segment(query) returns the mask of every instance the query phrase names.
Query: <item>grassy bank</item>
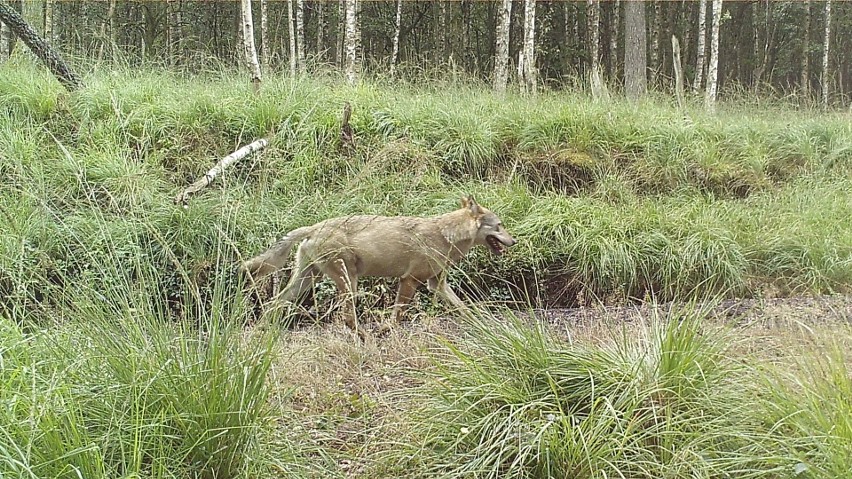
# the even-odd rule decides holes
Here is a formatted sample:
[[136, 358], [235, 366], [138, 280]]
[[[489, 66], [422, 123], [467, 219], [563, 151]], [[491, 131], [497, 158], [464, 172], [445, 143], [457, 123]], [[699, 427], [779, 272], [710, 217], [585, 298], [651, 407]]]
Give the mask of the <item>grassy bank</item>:
[[[458, 197], [468, 192], [499, 213], [522, 243], [498, 263], [479, 253], [462, 265], [470, 294], [488, 288], [486, 297], [571, 305], [577, 299], [615, 301], [652, 294], [664, 300], [683, 294], [771, 295], [846, 290], [852, 279], [852, 230], [849, 226], [852, 143], [852, 128], [846, 116], [777, 110], [757, 111], [727, 107], [716, 118], [651, 100], [638, 106], [617, 101], [599, 102], [567, 93], [501, 99], [469, 86], [437, 85], [432, 89], [372, 83], [348, 88], [331, 80], [270, 78], [258, 97], [237, 76], [217, 75], [186, 77], [164, 72], [114, 71], [88, 75], [86, 89], [68, 96], [39, 69], [7, 63], [2, 67], [0, 132], [3, 184], [1, 291], [40, 304], [67, 288], [66, 278], [112, 281], [93, 270], [93, 260], [105, 253], [143, 259], [164, 273], [159, 279], [164, 293], [176, 299], [194, 288], [209, 288], [211, 264], [257, 253], [284, 231], [327, 217], [357, 212], [428, 215], [454, 209]], [[273, 142], [267, 151], [240, 164], [181, 211], [170, 203], [176, 193], [231, 150], [262, 135]], [[358, 140], [355, 152], [342, 156], [337, 143], [342, 102], [354, 104], [353, 124]], [[18, 303], [3, 301], [6, 310]]]
[[[522, 309], [543, 305], [750, 295], [760, 297], [849, 290], [852, 279], [852, 129], [848, 116], [723, 106], [718, 116], [679, 110], [660, 98], [636, 105], [563, 93], [497, 98], [477, 87], [437, 83], [430, 87], [369, 83], [350, 88], [327, 78], [269, 78], [256, 97], [241, 76], [213, 74], [188, 77], [157, 71], [101, 71], [87, 75], [85, 89], [69, 95], [40, 70], [18, 60], [0, 65], [0, 412], [0, 476], [33, 478], [360, 477], [843, 477], [851, 460], [848, 326], [831, 327], [831, 341], [801, 330], [767, 355], [765, 338], [719, 329], [693, 304], [672, 316], [656, 312], [631, 325], [571, 338], [507, 310], [458, 325], [421, 303], [417, 322], [378, 341], [358, 345], [328, 321], [292, 331], [251, 315], [233, 273], [236, 262], [263, 249], [286, 230], [332, 216], [359, 213], [430, 215], [454, 209], [461, 194], [471, 194], [499, 214], [520, 243], [498, 261], [478, 251], [450, 274], [452, 284], [469, 295]], [[171, 203], [176, 193], [226, 154], [258, 137], [270, 138], [270, 148], [236, 166], [183, 209]], [[353, 103], [357, 145], [349, 154], [338, 151], [339, 117], [344, 100]], [[386, 314], [387, 285], [365, 282], [370, 294], [361, 302], [365, 320]]]

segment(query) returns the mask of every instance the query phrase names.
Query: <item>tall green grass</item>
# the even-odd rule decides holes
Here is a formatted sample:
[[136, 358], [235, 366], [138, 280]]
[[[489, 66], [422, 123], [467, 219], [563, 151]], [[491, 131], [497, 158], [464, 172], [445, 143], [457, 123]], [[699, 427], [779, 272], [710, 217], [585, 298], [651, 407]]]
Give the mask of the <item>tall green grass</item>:
[[761, 396], [758, 371], [730, 357], [733, 336], [701, 327], [701, 311], [686, 309], [664, 318], [655, 315], [649, 322], [594, 346], [558, 339], [537, 324], [526, 324], [518, 319], [503, 322], [483, 319], [465, 323], [466, 341], [450, 344], [434, 355], [434, 371], [417, 395], [409, 426], [411, 436], [394, 447], [384, 459], [402, 470], [415, 469], [423, 477], [490, 477], [511, 478], [546, 477], [604, 478], [609, 477], [785, 477], [793, 473], [797, 461], [786, 453], [784, 437], [774, 435], [754, 406]]

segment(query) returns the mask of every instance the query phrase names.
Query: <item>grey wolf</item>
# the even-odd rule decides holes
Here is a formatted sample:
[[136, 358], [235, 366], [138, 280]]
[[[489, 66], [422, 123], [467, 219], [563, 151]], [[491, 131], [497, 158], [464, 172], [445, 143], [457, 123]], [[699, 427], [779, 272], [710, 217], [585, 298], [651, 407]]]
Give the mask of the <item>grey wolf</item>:
[[274, 272], [286, 265], [293, 247], [298, 244], [292, 276], [279, 297], [281, 301], [297, 301], [324, 274], [334, 282], [343, 306], [342, 316], [346, 325], [359, 334], [355, 308], [355, 296], [358, 278], [362, 276], [399, 277], [399, 286], [392, 312], [392, 324], [399, 321], [421, 285], [426, 284], [428, 289], [453, 307], [468, 312], [468, 308], [446, 283], [446, 269], [464, 257], [474, 246], [486, 246], [493, 254], [501, 255], [506, 248], [516, 244], [516, 240], [508, 233], [499, 217], [469, 196], [462, 199], [460, 209], [434, 217], [383, 216], [363, 215], [332, 218], [291, 231], [261, 254], [242, 263], [240, 270], [256, 281]]

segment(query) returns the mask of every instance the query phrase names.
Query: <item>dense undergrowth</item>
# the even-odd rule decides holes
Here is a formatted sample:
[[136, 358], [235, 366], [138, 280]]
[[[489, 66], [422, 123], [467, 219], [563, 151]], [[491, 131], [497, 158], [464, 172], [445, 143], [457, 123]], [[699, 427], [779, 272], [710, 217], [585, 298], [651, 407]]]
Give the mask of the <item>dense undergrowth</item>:
[[[568, 342], [520, 321], [494, 319], [464, 325], [462, 337], [432, 342], [428, 378], [399, 366], [390, 372], [421, 387], [405, 389], [393, 415], [380, 416], [374, 398], [354, 393], [312, 391], [316, 405], [340, 400], [350, 415], [371, 425], [357, 436], [382, 438], [329, 450], [314, 430], [343, 420], [312, 411], [297, 413], [291, 385], [269, 381], [283, 355], [279, 330], [250, 315], [233, 272], [239, 258], [257, 253], [284, 231], [331, 216], [358, 213], [430, 215], [449, 211], [468, 192], [499, 214], [520, 243], [498, 261], [479, 251], [452, 272], [451, 281], [475, 297], [530, 306], [652, 297], [659, 299], [847, 291], [852, 281], [852, 127], [847, 116], [788, 109], [746, 110], [729, 104], [713, 117], [696, 110], [679, 111], [662, 98], [636, 105], [615, 101], [598, 102], [570, 92], [500, 98], [473, 86], [365, 83], [351, 88], [329, 78], [268, 78], [256, 97], [242, 77], [226, 74], [185, 76], [161, 71], [102, 70], [87, 76], [85, 89], [68, 95], [45, 73], [18, 58], [0, 66], [0, 472], [3, 477], [328, 477], [350, 475], [355, 461], [367, 477], [843, 477], [852, 461], [848, 361], [843, 350], [828, 358], [806, 357], [792, 370], [754, 361], [734, 361], [728, 336], [700, 329], [700, 311], [638, 328], [601, 346]], [[267, 151], [243, 161], [180, 209], [171, 199], [220, 157], [261, 136], [272, 140]], [[357, 144], [351, 153], [338, 148], [342, 102], [352, 102]], [[366, 368], [367, 346], [353, 345], [343, 366]]]
[[[521, 243], [500, 262], [477, 253], [462, 268], [474, 292], [486, 285], [496, 297], [551, 304], [573, 304], [577, 296], [606, 301], [650, 295], [665, 299], [686, 293], [765, 295], [845, 290], [852, 281], [852, 206], [847, 193], [852, 182], [852, 128], [847, 116], [788, 110], [746, 111], [731, 107], [714, 117], [693, 109], [683, 112], [654, 99], [637, 106], [618, 101], [598, 102], [571, 93], [547, 93], [535, 98], [509, 95], [505, 100], [469, 86], [437, 85], [433, 88], [365, 84], [348, 88], [328, 79], [269, 78], [257, 97], [239, 76], [203, 75], [190, 77], [155, 71], [112, 71], [89, 75], [86, 89], [67, 95], [50, 77], [26, 63], [2, 66], [0, 133], [4, 261], [0, 287], [6, 297], [17, 294], [39, 303], [64, 287], [58, 277], [84, 277], [92, 271], [80, 252], [115, 252], [130, 258], [145, 255], [154, 266], [169, 271], [161, 278], [164, 295], [181, 296], [179, 273], [210, 281], [209, 264], [217, 253], [230, 260], [256, 253], [284, 231], [334, 215], [365, 213], [429, 215], [449, 211], [466, 192], [500, 214]], [[174, 195], [222, 156], [260, 136], [273, 142], [262, 155], [244, 161], [182, 210], [170, 203]], [[354, 104], [355, 152], [341, 154], [339, 146], [340, 111], [344, 100]], [[220, 236], [229, 245], [221, 251], [211, 249]]]

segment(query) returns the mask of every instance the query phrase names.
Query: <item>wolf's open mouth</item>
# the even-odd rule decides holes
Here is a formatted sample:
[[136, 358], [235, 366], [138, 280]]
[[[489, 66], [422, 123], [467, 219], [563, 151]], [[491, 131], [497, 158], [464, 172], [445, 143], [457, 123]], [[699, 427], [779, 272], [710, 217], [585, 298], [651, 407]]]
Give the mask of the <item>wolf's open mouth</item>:
[[492, 253], [499, 255], [502, 255], [505, 249], [503, 244], [497, 237], [493, 235], [486, 236], [486, 241]]

